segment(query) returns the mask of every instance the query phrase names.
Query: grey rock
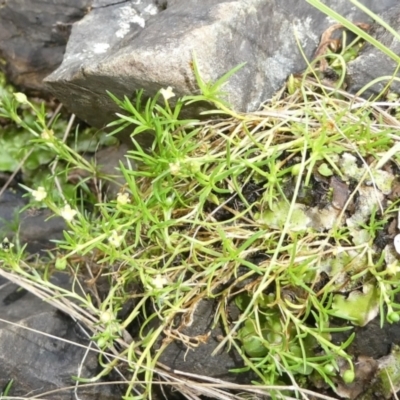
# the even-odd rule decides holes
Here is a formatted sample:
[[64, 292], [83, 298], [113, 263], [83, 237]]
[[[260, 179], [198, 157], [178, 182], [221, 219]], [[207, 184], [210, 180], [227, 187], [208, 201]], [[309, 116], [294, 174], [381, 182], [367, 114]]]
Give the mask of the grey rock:
[[[252, 374], [234, 374], [229, 372], [230, 369], [243, 367], [243, 361], [239, 354], [234, 350], [229, 351], [225, 348], [217, 354], [212, 356], [213, 352], [219, 344], [219, 337], [224, 337], [225, 334], [221, 323], [214, 327], [214, 318], [217, 305], [217, 302], [212, 300], [201, 300], [197, 305], [191, 319], [191, 324], [180, 331], [181, 335], [186, 335], [193, 346], [184, 344], [179, 340], [172, 341], [159, 357], [159, 361], [173, 369], [238, 383], [250, 383]], [[238, 314], [237, 308], [232, 305], [229, 308], [229, 314]]]
[[[356, 59], [348, 64], [347, 78], [348, 90], [354, 93], [358, 92], [375, 79], [386, 76], [387, 78], [380, 81], [371, 86], [365, 91], [363, 89], [363, 96], [367, 97], [378, 94], [384, 89], [396, 71], [398, 64], [375, 47], [368, 43], [364, 47]], [[394, 36], [385, 29], [376, 23], [371, 29], [370, 34], [381, 43], [393, 51], [396, 55], [400, 56], [400, 42], [394, 38]], [[381, 17], [393, 28], [400, 34], [400, 5], [398, 4], [382, 14]], [[394, 80], [390, 87], [393, 92], [400, 93], [400, 83]], [[400, 74], [397, 71], [397, 78]]]
[[59, 66], [62, 61], [66, 43], [73, 23], [82, 17], [93, 0], [56, 0], [45, 2], [41, 0], [6, 0], [1, 2], [0, 9], [0, 57], [5, 63], [4, 69], [11, 82], [20, 87], [34, 91], [43, 92], [44, 88], [42, 79]]
[[[76, 384], [71, 376], [79, 376], [89, 378], [96, 376], [98, 369], [97, 354], [89, 351], [85, 357], [86, 349], [73, 344], [88, 346], [88, 341], [79, 331], [79, 327], [68, 317], [57, 311], [50, 305], [31, 294], [23, 291], [12, 284], [5, 282], [2, 278], [0, 294], [0, 387], [5, 387], [10, 378], [14, 381], [9, 395], [27, 398], [34, 392], [35, 396], [54, 390], [51, 394], [43, 397], [54, 400], [69, 400], [74, 397], [83, 400], [116, 400], [121, 398], [121, 394], [116, 386], [110, 385], [79, 387], [74, 395], [74, 389], [62, 389]], [[63, 274], [53, 277], [53, 282], [61, 287], [71, 287], [71, 278]]]
[[59, 240], [63, 238], [63, 232], [66, 228], [65, 221], [60, 217], [53, 217], [51, 211], [47, 209], [21, 209], [27, 205], [27, 199], [23, 197], [23, 192], [19, 190], [11, 189], [5, 191], [0, 197], [0, 243], [6, 236], [10, 241], [18, 232], [18, 239], [21, 245], [27, 245], [26, 250], [30, 253], [39, 253], [55, 246], [52, 240]]
[[26, 250], [30, 253], [38, 253], [55, 247], [54, 240], [60, 240], [64, 238], [63, 232], [67, 229], [67, 226], [64, 219], [55, 215], [50, 209], [29, 209], [23, 211], [20, 216], [19, 233], [19, 239], [22, 245], [26, 245]]
[[0, 233], [3, 237], [17, 232], [19, 223], [19, 212], [26, 204], [26, 199], [22, 198], [23, 193], [21, 191], [14, 189], [7, 189], [0, 197]]
[[[242, 62], [247, 63], [224, 87], [228, 100], [236, 110], [252, 111], [279, 89], [289, 74], [303, 70], [306, 64], [296, 42], [296, 35], [307, 57], [311, 59], [319, 43], [320, 35], [334, 22], [304, 1], [292, 0], [267, 1], [263, 0], [172, 0], [166, 1], [142, 0], [138, 1], [111, 2], [103, 1], [73, 27], [64, 58], [60, 67], [45, 80], [53, 92], [69, 109], [91, 125], [101, 128], [115, 118], [115, 112], [119, 110], [106, 93], [106, 89], [120, 98], [125, 95], [133, 99], [136, 89], [144, 89], [147, 96], [152, 96], [161, 88], [171, 86], [178, 96], [196, 93], [197, 89], [191, 63], [194, 50], [204, 81], [215, 81], [225, 73]], [[328, 0], [324, 2], [341, 14], [356, 22], [368, 21], [368, 17], [346, 0]], [[387, 0], [379, 2], [364, 0], [363, 4], [375, 11], [379, 12], [395, 4], [397, 0]], [[198, 109], [191, 112], [197, 115]]]
[[[337, 344], [342, 343], [347, 340], [350, 335], [355, 331], [355, 337], [348, 349], [349, 353], [356, 356], [366, 356], [378, 359], [389, 354], [392, 344], [400, 345], [400, 323], [395, 323], [391, 324], [385, 323], [382, 327], [379, 315], [363, 327], [355, 327], [351, 330], [332, 334], [332, 341]], [[341, 323], [342, 327], [345, 324]]]

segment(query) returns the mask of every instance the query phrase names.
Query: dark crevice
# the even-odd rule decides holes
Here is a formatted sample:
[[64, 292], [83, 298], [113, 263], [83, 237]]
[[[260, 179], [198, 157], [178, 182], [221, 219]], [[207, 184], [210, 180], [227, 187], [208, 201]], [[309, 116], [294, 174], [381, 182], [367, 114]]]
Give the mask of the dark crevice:
[[113, 3], [100, 6], [92, 6], [92, 9], [100, 9], [109, 7], [130, 2], [130, 0], [124, 0], [120, 1], [117, 1]]

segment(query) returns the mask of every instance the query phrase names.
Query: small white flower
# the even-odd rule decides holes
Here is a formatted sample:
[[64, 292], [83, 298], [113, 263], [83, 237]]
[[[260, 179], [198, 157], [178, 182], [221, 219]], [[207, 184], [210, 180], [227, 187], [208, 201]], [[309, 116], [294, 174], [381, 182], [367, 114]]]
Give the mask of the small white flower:
[[109, 243], [113, 246], [115, 247], [119, 247], [121, 244], [123, 240], [123, 235], [119, 235], [117, 231], [115, 230], [114, 229], [111, 233], [111, 235], [108, 239]]
[[14, 244], [13, 243], [9, 241], [7, 237], [5, 237], [1, 244], [1, 247], [4, 252], [7, 252], [11, 250], [14, 246]]
[[152, 280], [152, 284], [155, 288], [160, 289], [161, 289], [166, 285], [168, 284], [168, 280], [166, 277], [159, 274], [157, 274]]
[[181, 167], [179, 162], [173, 162], [175, 163], [170, 163], [169, 166], [171, 175], [175, 175], [174, 176], [179, 174]]
[[47, 129], [43, 131], [40, 136], [41, 136], [41, 138], [47, 141], [47, 146], [51, 148], [54, 148], [54, 143], [53, 145], [54, 138], [54, 134], [53, 130], [47, 130]]
[[53, 130], [49, 129], [51, 130], [44, 130], [41, 134], [41, 138], [46, 140], [50, 140], [54, 138], [54, 134]]
[[46, 190], [41, 186], [39, 186], [37, 190], [33, 190], [31, 191], [32, 195], [35, 200], [40, 202], [46, 198], [47, 194]]
[[392, 263], [387, 265], [386, 268], [386, 273], [391, 276], [393, 276], [400, 272], [400, 268], [398, 264], [397, 259], [396, 261]]
[[126, 193], [118, 193], [117, 198], [117, 203], [120, 205], [125, 205], [131, 202], [130, 197], [129, 199], [129, 194], [125, 192]]
[[69, 204], [66, 204], [60, 211], [60, 215], [67, 221], [71, 222], [77, 213], [77, 211], [71, 208]]
[[29, 102], [26, 95], [22, 93], [14, 93], [14, 96], [17, 101], [18, 102], [22, 104], [28, 104]]
[[172, 89], [173, 88], [169, 86], [167, 89], [161, 89], [160, 92], [164, 99], [167, 101], [171, 98], [175, 96], [175, 94]]
[[100, 318], [99, 318], [101, 323], [106, 324], [110, 323], [111, 322], [115, 319], [113, 312], [109, 310], [105, 310], [100, 314]]

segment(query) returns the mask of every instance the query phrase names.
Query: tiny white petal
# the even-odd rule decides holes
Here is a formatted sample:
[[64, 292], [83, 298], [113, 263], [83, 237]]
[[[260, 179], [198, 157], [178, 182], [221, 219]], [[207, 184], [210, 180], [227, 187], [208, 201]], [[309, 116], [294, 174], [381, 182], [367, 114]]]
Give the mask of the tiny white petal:
[[117, 203], [120, 205], [125, 205], [131, 202], [130, 197], [129, 199], [129, 194], [125, 192], [126, 193], [118, 193], [117, 198]]
[[124, 237], [122, 236], [124, 235], [119, 235], [117, 231], [115, 230], [114, 229], [111, 233], [111, 235], [108, 239], [109, 243], [113, 246], [115, 247], [119, 247], [122, 243]]
[[115, 319], [115, 318], [112, 312], [108, 310], [104, 311], [100, 314], [100, 321], [104, 324], [105, 324], [109, 323]]
[[41, 138], [46, 140], [50, 140], [53, 139], [54, 135], [54, 134], [53, 130], [43, 130], [41, 134]]
[[158, 289], [162, 289], [164, 286], [168, 284], [168, 279], [165, 277], [159, 274], [158, 274], [152, 279], [152, 283], [154, 287]]
[[7, 237], [6, 236], [1, 244], [1, 248], [2, 248], [4, 252], [7, 252], [11, 250], [14, 246], [14, 244], [13, 243], [9, 241]]
[[164, 88], [160, 90], [161, 95], [163, 96], [165, 100], [169, 100], [171, 98], [175, 96], [175, 94], [172, 89], [173, 88], [169, 86], [167, 89], [164, 89]]
[[28, 102], [27, 96], [25, 94], [21, 93], [14, 93], [14, 96], [17, 101], [22, 104], [27, 104]]
[[69, 204], [67, 204], [60, 210], [60, 214], [64, 219], [71, 222], [77, 213], [77, 211], [72, 209], [71, 208]]
[[386, 273], [392, 276], [393, 276], [400, 272], [400, 268], [397, 261], [387, 265], [386, 268]]
[[397, 253], [400, 254], [400, 234], [397, 234], [394, 238], [394, 246]]
[[178, 175], [180, 171], [181, 167], [179, 162], [169, 163], [170, 173], [173, 175]]
[[37, 190], [32, 190], [32, 193], [31, 191], [33, 198], [37, 201], [41, 201], [45, 199], [47, 195], [47, 193], [43, 186], [39, 186]]

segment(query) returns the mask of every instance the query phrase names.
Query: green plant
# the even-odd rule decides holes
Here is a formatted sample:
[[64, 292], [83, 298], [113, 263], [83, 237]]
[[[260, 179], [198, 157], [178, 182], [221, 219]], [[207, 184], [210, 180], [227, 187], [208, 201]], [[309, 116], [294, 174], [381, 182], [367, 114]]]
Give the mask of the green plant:
[[[219, 304], [214, 320], [225, 328], [225, 334], [215, 352], [227, 345], [242, 357], [243, 367], [232, 372], [252, 371], [256, 377], [255, 387], [277, 398], [285, 396], [284, 388], [274, 387], [295, 379], [305, 387], [317, 376], [334, 389], [341, 378], [347, 384], [355, 380], [354, 359], [347, 351], [355, 333], [338, 345], [332, 339], [334, 333], [351, 330], [352, 325], [334, 326], [333, 315], [363, 326], [380, 311], [381, 322], [397, 322], [400, 305], [396, 303], [399, 263], [390, 246], [383, 250], [372, 242], [391, 217], [398, 204], [386, 206], [384, 201], [396, 176], [380, 166], [382, 158], [390, 161], [397, 136], [397, 124], [382, 126], [380, 119], [384, 111], [334, 88], [328, 89], [311, 79], [289, 80], [287, 93], [264, 106], [262, 111], [244, 115], [233, 112], [220, 97], [220, 88], [238, 67], [214, 83], [204, 83], [195, 59], [193, 69], [202, 94], [169, 102], [174, 95], [171, 88], [161, 90], [154, 98], [146, 98], [144, 91], [139, 91], [134, 101], [112, 97], [122, 110], [110, 126], [114, 133], [131, 126], [133, 149], [128, 153], [138, 169], [119, 165], [127, 183], [115, 198], [93, 204], [93, 210], [88, 212], [73, 192], [67, 196], [59, 184], [54, 192], [52, 180], [27, 189], [35, 206], [47, 207], [66, 220], [68, 228], [50, 263], [34, 265], [25, 260], [24, 250], [5, 241], [1, 253], [2, 267], [0, 274], [42, 297], [80, 321], [92, 331], [92, 340], [100, 354], [99, 359], [102, 370], [91, 382], [108, 374], [122, 363], [125, 367], [126, 399], [150, 398], [154, 381], [159, 378], [173, 384], [175, 377], [160, 366], [158, 361], [168, 343], [160, 339], [165, 332], [177, 331], [183, 343], [191, 343], [184, 332], [185, 322], [191, 319], [197, 302], [211, 298]], [[35, 145], [49, 150], [64, 165], [56, 180], [74, 166], [96, 174], [94, 166], [58, 137], [47, 125], [45, 110], [18, 94], [2, 103], [2, 115], [18, 123], [31, 133]], [[95, 283], [98, 276], [107, 279], [108, 285], [102, 296], [57, 288], [47, 279], [57, 270], [66, 271], [78, 279], [84, 277]], [[233, 118], [223, 120], [180, 120], [180, 114], [185, 107], [197, 101], [213, 102], [217, 114], [225, 113]], [[17, 111], [22, 104], [32, 110], [36, 120], [29, 126]], [[155, 138], [148, 149], [140, 146], [140, 136], [145, 131]], [[227, 306], [234, 303], [240, 311], [238, 318], [232, 321]], [[207, 395], [197, 378], [190, 383], [195, 390]], [[131, 325], [140, 318], [140, 330], [132, 332]], [[366, 200], [358, 208], [353, 204], [355, 197]], [[130, 302], [133, 306], [125, 315], [120, 311]], [[78, 384], [88, 383], [81, 377], [76, 377]]]
[[14, 383], [14, 381], [12, 379], [8, 381], [8, 382], [0, 394], [0, 398], [7, 397], [9, 394], [12, 387]]
[[[335, 20], [354, 33], [380, 50], [386, 55], [391, 58], [397, 63], [400, 63], [400, 57], [391, 50], [370, 35], [362, 29], [355, 24], [339, 14], [324, 4], [319, 0], [307, 0], [310, 4], [319, 10]], [[400, 34], [381, 18], [370, 10], [357, 0], [348, 0], [353, 4], [368, 15], [375, 21], [382, 26], [391, 33], [392, 33], [394, 37], [400, 40]]]
[[[0, 117], [4, 121], [0, 138], [0, 171], [7, 171], [11, 172], [21, 169], [23, 173], [25, 182], [34, 185], [39, 185], [46, 181], [49, 171], [56, 174], [66, 193], [72, 193], [72, 187], [68, 187], [66, 169], [71, 169], [72, 166], [77, 166], [77, 159], [79, 159], [79, 165], [90, 173], [94, 173], [94, 166], [90, 165], [79, 153], [88, 152], [94, 152], [99, 145], [108, 145], [114, 141], [104, 133], [99, 134], [94, 139], [93, 132], [89, 129], [80, 130], [78, 140], [78, 127], [74, 135], [69, 135], [74, 118], [68, 122], [57, 114], [57, 110], [47, 110], [43, 101], [40, 105], [37, 101], [28, 99], [24, 94], [15, 92], [10, 88], [0, 91]], [[59, 145], [65, 141], [67, 146]], [[53, 146], [58, 146], [57, 150]]]
[[[310, 4], [334, 20], [335, 20], [341, 24], [347, 29], [352, 32], [358, 37], [369, 43], [381, 51], [386, 56], [394, 61], [397, 67], [392, 76], [386, 76], [378, 77], [372, 81], [360, 90], [357, 95], [361, 96], [368, 88], [381, 81], [387, 81], [386, 86], [376, 98], [375, 101], [379, 98], [387, 95], [387, 90], [393, 81], [397, 81], [400, 79], [397, 76], [400, 66], [400, 57], [393, 51], [378, 40], [369, 34], [355, 23], [349, 20], [324, 4], [319, 0], [307, 0]], [[351, 0], [349, 1], [370, 17], [375, 23], [380, 25], [393, 35], [398, 40], [400, 40], [400, 36], [398, 32], [386, 22], [378, 15], [374, 13], [357, 0]], [[341, 78], [344, 78], [345, 74], [345, 65], [348, 60], [357, 56], [359, 48], [358, 46], [354, 47], [354, 42], [344, 49], [341, 56], [333, 55], [333, 58], [342, 65], [339, 67]], [[338, 87], [342, 87], [340, 83]], [[334, 63], [333, 66], [335, 70]]]

